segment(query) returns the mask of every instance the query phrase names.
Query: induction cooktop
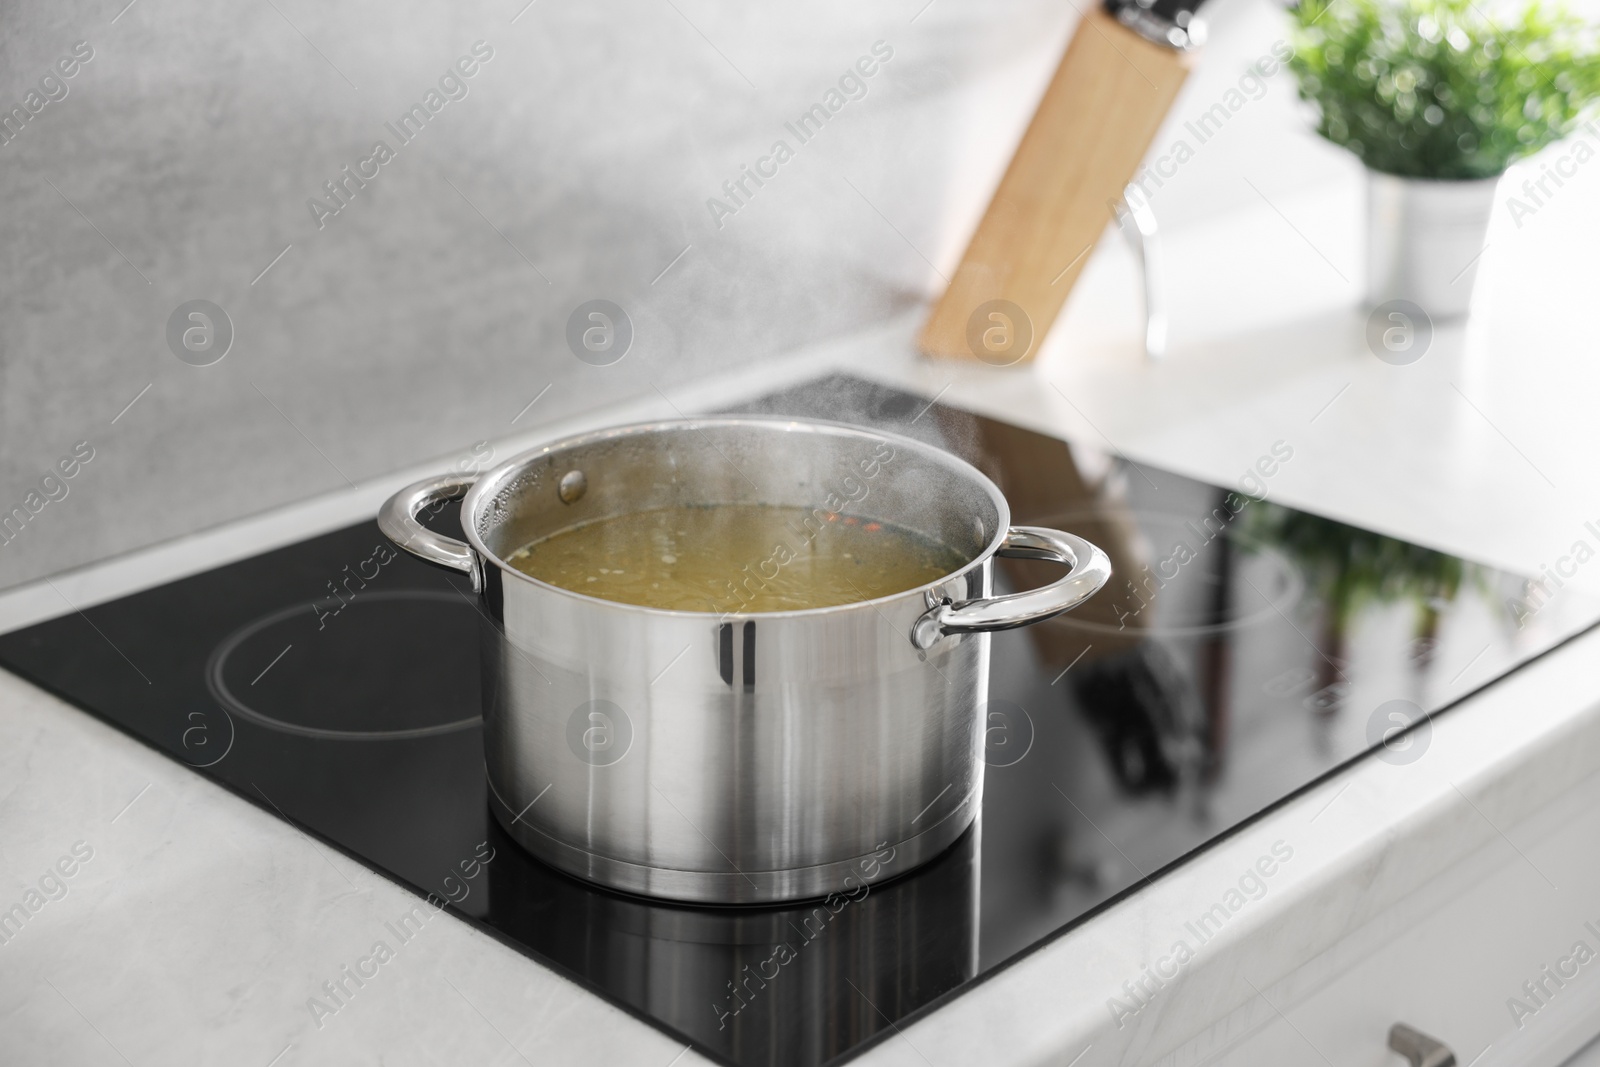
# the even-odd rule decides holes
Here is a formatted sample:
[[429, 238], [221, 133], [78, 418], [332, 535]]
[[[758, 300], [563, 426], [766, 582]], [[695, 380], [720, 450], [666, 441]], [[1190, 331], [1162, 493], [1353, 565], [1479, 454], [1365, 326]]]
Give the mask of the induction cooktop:
[[[1214, 486], [847, 376], [832, 376], [732, 409], [853, 421], [938, 443], [977, 464], [1005, 490], [1016, 523], [1076, 531], [1109, 552], [1116, 574], [1082, 610], [1035, 628], [994, 635], [986, 721], [986, 777], [979, 821], [936, 861], [851, 899], [739, 909], [681, 906], [612, 893], [543, 867], [503, 834], [487, 805], [479, 705], [477, 607], [467, 584], [392, 549], [371, 520], [0, 637], [0, 664], [159, 749], [725, 1064], [808, 1066], [845, 1060], [1072, 927], [1357, 757], [1403, 764], [1425, 756], [1434, 715], [1600, 620], [1600, 602], [1526, 586], [1523, 578], [1276, 503], [1273, 480], [1295, 461], [1295, 441], [1262, 440], [1259, 458], [1229, 486]], [[1053, 579], [1047, 564], [1003, 560], [996, 584], [1022, 589]], [[458, 520], [453, 507], [430, 521], [445, 532]]]

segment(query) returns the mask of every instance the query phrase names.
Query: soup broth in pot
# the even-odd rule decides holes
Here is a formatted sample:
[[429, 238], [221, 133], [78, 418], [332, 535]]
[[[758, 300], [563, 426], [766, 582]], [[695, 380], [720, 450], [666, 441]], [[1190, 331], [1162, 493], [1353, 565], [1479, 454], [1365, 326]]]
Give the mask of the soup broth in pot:
[[880, 520], [801, 507], [748, 504], [723, 504], [668, 507], [613, 516], [564, 530], [519, 548], [506, 562], [520, 571], [551, 585], [607, 600], [660, 609], [717, 613], [762, 613], [830, 607], [897, 594], [940, 579], [967, 564], [969, 557], [926, 535]]

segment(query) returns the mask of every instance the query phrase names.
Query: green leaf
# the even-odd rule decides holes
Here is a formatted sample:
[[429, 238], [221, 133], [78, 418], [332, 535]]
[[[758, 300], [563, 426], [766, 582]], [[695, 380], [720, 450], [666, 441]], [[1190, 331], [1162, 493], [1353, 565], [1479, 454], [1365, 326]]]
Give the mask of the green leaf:
[[1319, 134], [1354, 152], [1372, 169], [1405, 177], [1458, 180], [1496, 177], [1512, 163], [1570, 134], [1600, 97], [1600, 32], [1563, 8], [1549, 8], [1535, 0], [1511, 17], [1492, 21], [1475, 0], [1303, 0], [1290, 11], [1294, 55], [1289, 64], [1296, 76], [1301, 97], [1317, 105]]

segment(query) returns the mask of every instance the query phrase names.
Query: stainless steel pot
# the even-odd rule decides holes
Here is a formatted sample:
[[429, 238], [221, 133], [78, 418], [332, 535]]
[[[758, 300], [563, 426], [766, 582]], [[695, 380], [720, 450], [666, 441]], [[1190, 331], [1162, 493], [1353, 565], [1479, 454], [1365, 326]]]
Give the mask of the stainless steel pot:
[[[484, 728], [491, 806], [508, 833], [537, 857], [566, 872], [628, 892], [705, 903], [760, 903], [841, 893], [910, 870], [950, 845], [971, 824], [981, 794], [989, 632], [1052, 618], [1091, 597], [1111, 574], [1105, 554], [1077, 536], [1044, 529], [1010, 527], [1007, 503], [992, 482], [953, 455], [913, 440], [830, 423], [741, 417], [696, 419], [629, 426], [570, 438], [517, 456], [480, 476], [446, 475], [412, 485], [384, 503], [378, 524], [398, 546], [429, 562], [470, 575], [484, 614]], [[670, 505], [760, 503], [807, 508], [818, 525], [831, 513], [854, 512], [906, 526], [965, 552], [971, 562], [937, 582], [876, 600], [820, 609], [746, 615], [736, 611], [738, 592], [773, 576], [771, 560], [729, 560], [728, 613], [667, 611], [596, 599], [536, 581], [504, 562], [521, 546], [560, 530], [617, 514]], [[992, 558], [1000, 555], [1052, 560], [1071, 569], [1051, 586], [991, 597]], [[420, 509], [461, 495], [464, 542], [431, 532], [416, 520]], [[897, 859], [889, 866], [874, 859], [887, 848]]]

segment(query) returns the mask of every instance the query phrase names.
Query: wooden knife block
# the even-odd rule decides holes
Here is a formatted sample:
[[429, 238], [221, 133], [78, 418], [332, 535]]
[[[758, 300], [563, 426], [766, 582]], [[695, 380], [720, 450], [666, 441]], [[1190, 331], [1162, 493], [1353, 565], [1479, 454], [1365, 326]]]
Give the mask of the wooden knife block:
[[[949, 286], [926, 323], [918, 343], [928, 356], [974, 359], [1001, 365], [1032, 360], [1111, 217], [1109, 204], [1120, 199], [1190, 71], [1192, 54], [1152, 44], [1097, 6], [1083, 16], [1021, 142]], [[990, 301], [1007, 301], [1021, 309], [1026, 321], [1011, 323], [1007, 309], [984, 308]], [[992, 327], [996, 346], [979, 340]]]

